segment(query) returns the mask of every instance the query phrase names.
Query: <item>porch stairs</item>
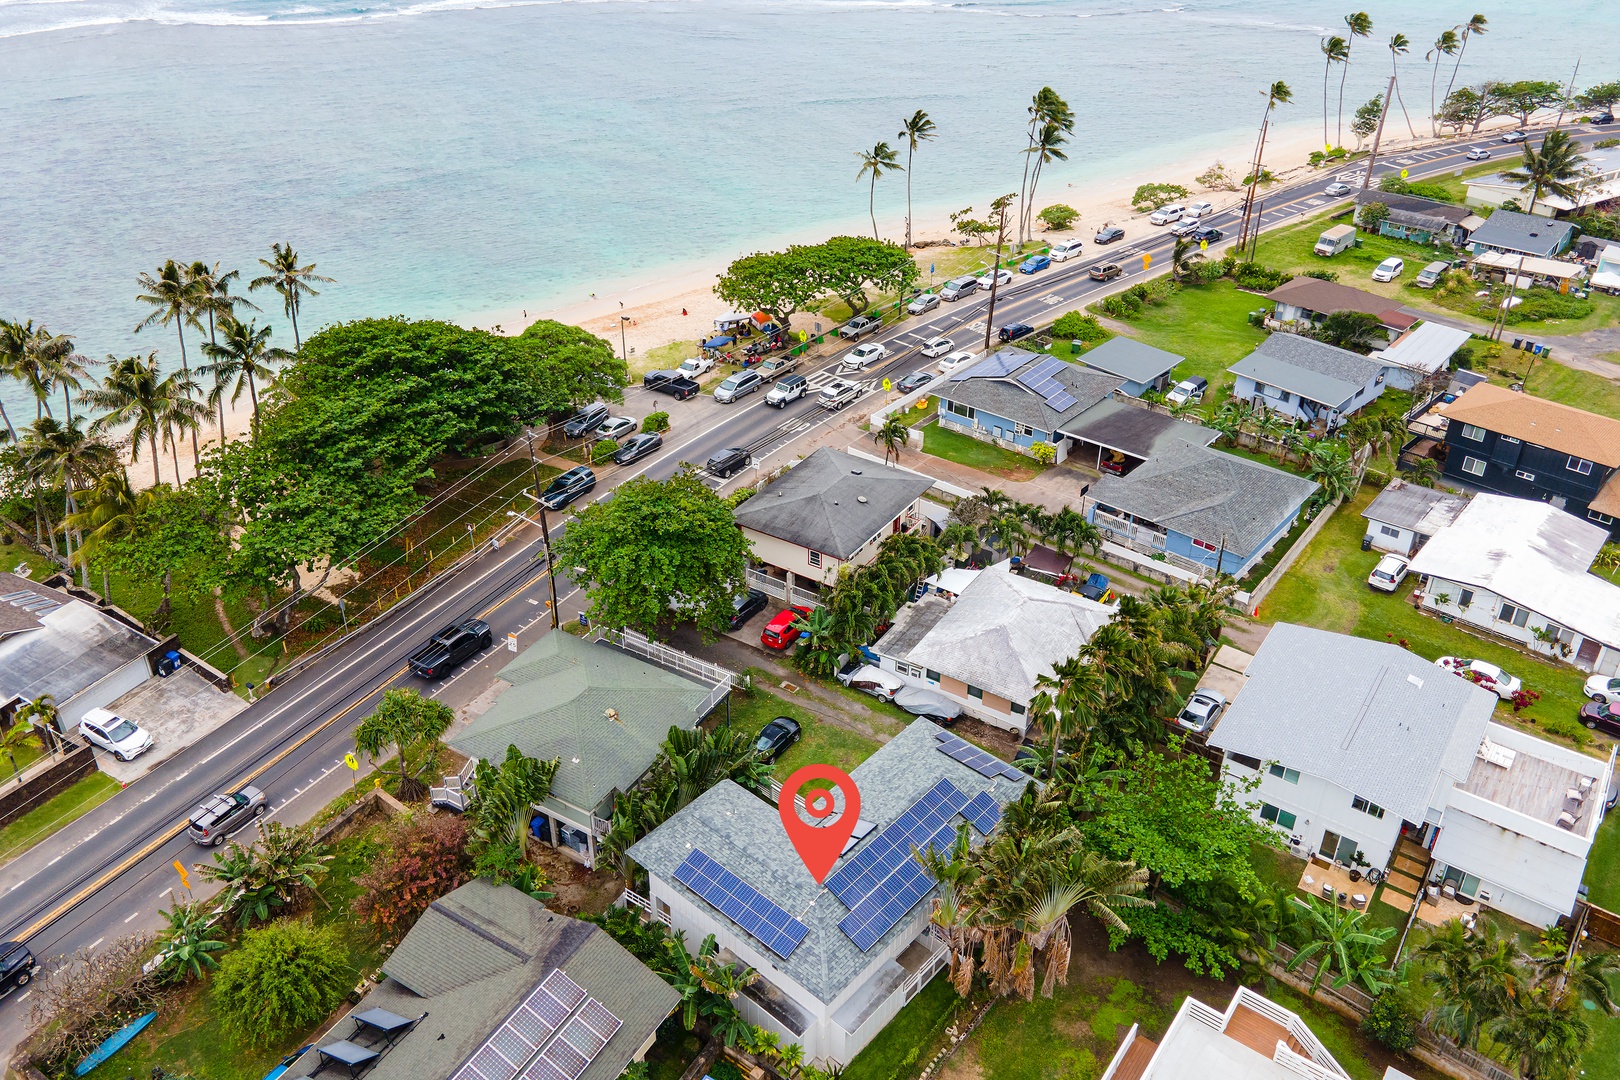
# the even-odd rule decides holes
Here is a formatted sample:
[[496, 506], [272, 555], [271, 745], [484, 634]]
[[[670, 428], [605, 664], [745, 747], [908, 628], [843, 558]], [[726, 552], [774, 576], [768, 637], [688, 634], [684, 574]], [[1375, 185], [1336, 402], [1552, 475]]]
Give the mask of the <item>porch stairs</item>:
[[1406, 837], [1402, 837], [1395, 848], [1384, 883], [1384, 890], [1381, 896], [1383, 902], [1408, 912], [1424, 886], [1432, 863], [1432, 856], [1426, 849]]

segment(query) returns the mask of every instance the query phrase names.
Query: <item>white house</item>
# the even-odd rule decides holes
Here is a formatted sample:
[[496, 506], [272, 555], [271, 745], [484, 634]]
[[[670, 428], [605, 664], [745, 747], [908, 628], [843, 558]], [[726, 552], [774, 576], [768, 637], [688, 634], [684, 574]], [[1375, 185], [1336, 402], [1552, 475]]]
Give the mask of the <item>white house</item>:
[[1100, 1080], [1299, 1080], [1332, 1080], [1349, 1077], [1297, 1014], [1240, 985], [1223, 1013], [1188, 995], [1156, 1044], [1132, 1025]]
[[1441, 529], [1451, 525], [1469, 502], [1467, 498], [1395, 478], [1361, 513], [1367, 521], [1365, 541], [1371, 548], [1409, 557]]
[[1403, 836], [1429, 854], [1421, 879], [1538, 925], [1549, 925], [1572, 910], [1615, 763], [1586, 756], [1492, 722], [1496, 695], [1398, 646], [1279, 622], [1249, 664], [1245, 689], [1209, 737], [1209, 745], [1224, 752], [1227, 776], [1260, 781], [1253, 795], [1255, 816], [1282, 829], [1296, 855], [1319, 853], [1342, 864], [1386, 868]]
[[1290, 419], [1310, 424], [1320, 421], [1331, 430], [1384, 392], [1383, 366], [1378, 362], [1356, 353], [1292, 333], [1278, 332], [1265, 339], [1252, 353], [1227, 369], [1235, 375], [1233, 398], [1261, 405]]
[[1027, 725], [1027, 709], [1042, 676], [1051, 676], [1055, 664], [1074, 657], [1095, 631], [1111, 619], [1116, 609], [1031, 578], [1010, 573], [1006, 562], [980, 572], [952, 598], [944, 592], [932, 591], [900, 611], [890, 629], [869, 648], [883, 668], [959, 702], [967, 713], [988, 723], [1023, 734]]
[[1438, 531], [1411, 562], [1411, 572], [1428, 577], [1422, 599], [1423, 607], [1517, 642], [1538, 653], [1570, 662], [1585, 671], [1614, 675], [1620, 668], [1620, 587], [1589, 572], [1593, 560], [1609, 536], [1608, 530], [1542, 502], [1481, 492], [1448, 526]]
[[824, 885], [817, 885], [789, 840], [775, 805], [727, 780], [713, 787], [635, 844], [628, 855], [648, 871], [651, 909], [693, 945], [713, 933], [727, 958], [754, 967], [761, 976], [736, 999], [745, 1020], [802, 1046], [806, 1062], [847, 1064], [948, 961], [946, 949], [928, 930], [934, 882], [911, 856], [915, 848], [951, 843], [963, 818], [970, 823], [975, 844], [997, 826], [1002, 808], [1021, 793], [1030, 780], [1011, 766], [924, 720], [918, 719], [850, 773], [860, 793], [859, 824]]
[[1471, 337], [1470, 331], [1434, 322], [1423, 322], [1402, 333], [1389, 345], [1370, 354], [1368, 358], [1383, 364], [1384, 385], [1393, 389], [1411, 390], [1426, 378], [1448, 371], [1451, 358]]
[[[1534, 215], [1550, 218], [1562, 214], [1579, 213], [1604, 202], [1620, 198], [1620, 151], [1612, 149], [1601, 150], [1586, 148], [1584, 152], [1584, 166], [1573, 199], [1545, 192], [1535, 200]], [[1498, 207], [1511, 200], [1523, 205], [1529, 205], [1530, 193], [1521, 185], [1504, 177], [1502, 173], [1492, 173], [1465, 181], [1466, 205], [1473, 207]]]

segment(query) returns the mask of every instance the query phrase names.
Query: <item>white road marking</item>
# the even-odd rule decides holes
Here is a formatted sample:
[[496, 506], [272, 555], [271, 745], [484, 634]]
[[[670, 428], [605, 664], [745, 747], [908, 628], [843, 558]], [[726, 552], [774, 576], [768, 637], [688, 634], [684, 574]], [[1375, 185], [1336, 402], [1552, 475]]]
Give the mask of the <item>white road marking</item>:
[[532, 598], [526, 598], [526, 602], [531, 605], [537, 605], [541, 602], [536, 599]]
[[160, 898], [164, 896], [172, 895], [173, 890], [172, 886], [165, 889], [158, 894]]
[[1054, 294], [1050, 294], [1041, 298], [1040, 302], [1047, 306], [1052, 306], [1066, 302], [1065, 298]]
[[129, 916], [123, 921], [126, 925], [139, 917], [141, 913], [137, 911]]
[[65, 856], [65, 852], [58, 855], [47, 862], [45, 866], [50, 866], [61, 860]]
[[89, 949], [93, 949], [99, 946], [106, 939], [102, 938], [98, 938], [98, 939], [90, 944]]
[[29, 997], [33, 991], [30, 990], [23, 992], [17, 999], [19, 1003]]

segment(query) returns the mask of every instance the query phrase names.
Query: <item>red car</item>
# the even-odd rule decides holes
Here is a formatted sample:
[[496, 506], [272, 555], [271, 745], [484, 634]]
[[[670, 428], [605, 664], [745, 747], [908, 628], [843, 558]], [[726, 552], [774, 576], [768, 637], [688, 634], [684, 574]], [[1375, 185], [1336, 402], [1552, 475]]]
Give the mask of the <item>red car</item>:
[[766, 648], [779, 650], [788, 648], [800, 635], [800, 631], [792, 627], [799, 618], [809, 616], [811, 609], [803, 606], [793, 606], [781, 612], [770, 621], [761, 633], [761, 644]]

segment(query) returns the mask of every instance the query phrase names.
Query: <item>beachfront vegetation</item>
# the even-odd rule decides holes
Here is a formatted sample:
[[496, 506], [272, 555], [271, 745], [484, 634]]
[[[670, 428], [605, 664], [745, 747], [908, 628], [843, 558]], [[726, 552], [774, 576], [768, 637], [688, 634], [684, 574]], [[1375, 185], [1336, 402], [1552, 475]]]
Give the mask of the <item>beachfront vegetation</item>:
[[842, 300], [855, 315], [868, 309], [873, 295], [898, 296], [912, 288], [921, 273], [908, 251], [892, 243], [842, 235], [817, 245], [795, 245], [782, 252], [758, 252], [733, 261], [715, 285], [716, 295], [741, 310], [762, 310], [786, 327], [793, 314], [831, 300]]
[[1036, 191], [1043, 167], [1051, 161], [1067, 161], [1067, 154], [1060, 149], [1074, 132], [1075, 118], [1072, 109], [1051, 87], [1045, 86], [1033, 96], [1028, 111], [1028, 124], [1024, 171], [1019, 196], [1020, 211], [1017, 227], [1017, 241], [1020, 245], [1032, 235]]
[[914, 156], [920, 142], [934, 140], [937, 136], [936, 126], [926, 112], [919, 108], [911, 117], [904, 119], [898, 137], [906, 140], [907, 150], [907, 201], [905, 247], [909, 249], [912, 244], [912, 222], [911, 183], [914, 170]]
[[1188, 189], [1178, 184], [1156, 183], [1149, 183], [1138, 186], [1132, 197], [1132, 206], [1139, 214], [1154, 211], [1188, 196]]
[[897, 153], [892, 149], [886, 141], [880, 141], [869, 151], [857, 152], [856, 156], [862, 162], [858, 177], [870, 175], [869, 198], [869, 210], [872, 220], [874, 241], [879, 240], [877, 224], [875, 218], [875, 185], [877, 180], [888, 172], [904, 170], [904, 166], [900, 165]]
[[1037, 216], [1049, 231], [1063, 231], [1067, 230], [1080, 220], [1081, 213], [1070, 206], [1060, 203], [1050, 205], [1042, 209]]

